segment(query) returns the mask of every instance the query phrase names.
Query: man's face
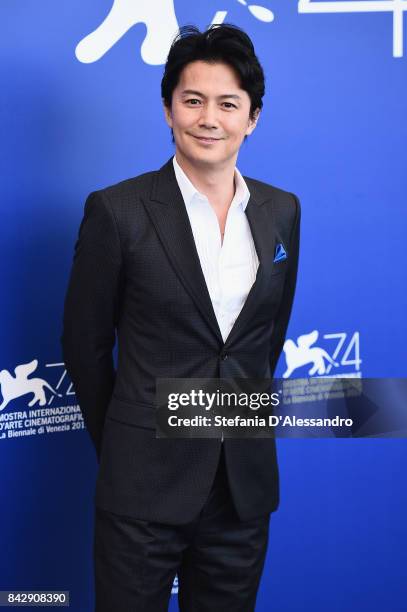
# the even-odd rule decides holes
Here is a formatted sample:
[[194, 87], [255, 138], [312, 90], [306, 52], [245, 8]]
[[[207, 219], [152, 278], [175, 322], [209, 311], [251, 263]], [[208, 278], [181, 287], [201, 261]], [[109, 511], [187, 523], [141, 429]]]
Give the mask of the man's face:
[[245, 135], [251, 134], [257, 124], [258, 112], [254, 120], [250, 119], [250, 98], [247, 92], [240, 88], [238, 79], [234, 71], [229, 65], [222, 63], [211, 64], [203, 61], [193, 61], [182, 70], [177, 87], [173, 91], [171, 110], [164, 105], [166, 121], [173, 130], [177, 156], [198, 167], [223, 167], [236, 163], [238, 152]]

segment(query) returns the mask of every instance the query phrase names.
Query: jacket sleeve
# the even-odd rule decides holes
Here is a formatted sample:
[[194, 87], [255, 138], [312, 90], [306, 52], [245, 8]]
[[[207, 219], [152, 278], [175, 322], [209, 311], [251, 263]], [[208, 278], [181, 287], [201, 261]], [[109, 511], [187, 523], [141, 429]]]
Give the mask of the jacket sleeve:
[[115, 343], [115, 328], [117, 324], [119, 305], [119, 291], [122, 263], [120, 240], [116, 221], [106, 196], [101, 192], [93, 192], [88, 196], [74, 249], [73, 262], [64, 304], [63, 323], [63, 330], [61, 338], [62, 350], [66, 368], [71, 378], [86, 426], [93, 442], [98, 459], [100, 455], [103, 428], [106, 412], [113, 389], [116, 374], [112, 354]]
[[270, 377], [273, 377], [275, 369], [283, 347], [290, 318], [294, 297], [296, 285], [299, 255], [300, 227], [301, 210], [298, 198], [293, 193], [295, 204], [295, 216], [289, 244], [288, 255], [289, 259], [284, 288], [279, 310], [275, 318], [270, 347]]

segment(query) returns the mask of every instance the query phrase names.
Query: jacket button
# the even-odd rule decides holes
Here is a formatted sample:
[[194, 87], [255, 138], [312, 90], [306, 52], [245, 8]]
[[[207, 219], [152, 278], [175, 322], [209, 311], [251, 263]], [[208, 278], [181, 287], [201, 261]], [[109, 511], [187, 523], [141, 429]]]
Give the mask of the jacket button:
[[226, 353], [221, 353], [221, 355], [220, 356], [223, 361], [227, 359], [228, 359], [228, 354]]

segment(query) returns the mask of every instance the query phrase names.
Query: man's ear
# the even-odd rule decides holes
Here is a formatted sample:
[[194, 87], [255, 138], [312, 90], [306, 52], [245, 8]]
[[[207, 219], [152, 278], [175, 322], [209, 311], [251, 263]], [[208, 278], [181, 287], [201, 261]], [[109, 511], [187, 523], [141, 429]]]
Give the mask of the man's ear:
[[172, 128], [172, 117], [171, 108], [168, 107], [163, 98], [163, 105], [165, 117], [166, 123], [167, 121], [168, 126]]
[[249, 116], [248, 126], [246, 130], [245, 135], [250, 135], [254, 130], [257, 124], [260, 114], [260, 109], [258, 108], [254, 111], [253, 116], [253, 118]]

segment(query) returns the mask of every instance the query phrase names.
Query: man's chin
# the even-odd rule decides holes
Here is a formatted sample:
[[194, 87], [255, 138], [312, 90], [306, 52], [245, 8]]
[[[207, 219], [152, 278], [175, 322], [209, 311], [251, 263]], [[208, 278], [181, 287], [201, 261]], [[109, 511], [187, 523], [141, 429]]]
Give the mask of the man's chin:
[[193, 165], [206, 166], [217, 166], [222, 165], [227, 162], [230, 158], [220, 154], [218, 152], [207, 150], [199, 150], [195, 150], [186, 152], [181, 150], [182, 157], [188, 162]]

